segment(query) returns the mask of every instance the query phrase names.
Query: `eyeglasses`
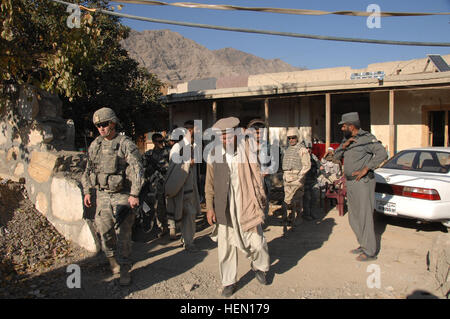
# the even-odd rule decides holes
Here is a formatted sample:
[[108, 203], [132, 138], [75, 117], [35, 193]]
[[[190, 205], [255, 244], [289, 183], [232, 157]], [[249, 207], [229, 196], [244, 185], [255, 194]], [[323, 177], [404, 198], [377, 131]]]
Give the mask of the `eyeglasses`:
[[294, 139], [297, 139], [297, 137], [295, 136], [290, 136], [289, 135], [288, 140]]
[[155, 140], [154, 142], [160, 144], [158, 143], [163, 143], [163, 140]]
[[106, 127], [109, 126], [110, 122], [111, 121], [105, 121], [107, 122], [98, 123], [94, 125], [98, 128], [102, 127]]

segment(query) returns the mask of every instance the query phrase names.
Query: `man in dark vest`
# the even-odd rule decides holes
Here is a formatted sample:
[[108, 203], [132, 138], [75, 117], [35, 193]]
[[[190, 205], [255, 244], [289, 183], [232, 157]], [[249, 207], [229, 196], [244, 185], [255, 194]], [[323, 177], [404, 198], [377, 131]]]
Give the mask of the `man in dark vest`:
[[317, 207], [319, 207], [320, 195], [320, 190], [318, 178], [321, 174], [320, 171], [321, 165], [319, 160], [316, 155], [312, 153], [312, 144], [307, 142], [307, 148], [310, 155], [310, 160], [311, 166], [310, 170], [306, 173], [305, 181], [303, 203], [303, 218], [310, 221], [316, 219], [317, 217], [315, 213]]
[[[217, 145], [211, 152], [207, 160], [207, 168], [205, 190], [208, 223], [212, 225], [216, 223], [213, 233], [212, 238], [218, 242], [219, 269], [223, 288], [222, 295], [228, 297], [232, 295], [236, 289], [237, 275], [237, 249], [242, 250], [251, 261], [251, 267], [255, 273], [256, 278], [261, 284], [266, 285], [266, 274], [270, 266], [270, 260], [267, 243], [261, 225], [264, 220], [264, 209], [266, 200], [260, 166], [257, 161], [257, 154], [251, 154], [248, 141], [244, 138], [239, 138], [235, 133], [242, 137], [243, 130], [234, 131], [239, 124], [239, 119], [232, 117], [221, 119], [214, 124], [213, 129], [217, 129], [220, 133], [215, 137], [221, 139], [222, 145]], [[253, 155], [253, 161], [249, 160]]]
[[[131, 264], [130, 257], [132, 244], [131, 237], [135, 215], [129, 209], [139, 206], [139, 200], [138, 195], [143, 184], [144, 174], [140, 155], [137, 147], [127, 136], [118, 134], [116, 129], [119, 121], [113, 110], [109, 108], [101, 108], [94, 113], [93, 122], [98, 129], [100, 135], [91, 143], [88, 153], [88, 162], [82, 180], [85, 207], [91, 207], [91, 191], [96, 188], [96, 207], [95, 224], [100, 235], [103, 249], [109, 261], [114, 277], [120, 274], [120, 285], [129, 285], [131, 280], [130, 274]], [[118, 254], [119, 260], [115, 259]], [[118, 224], [119, 216], [121, 220]]]
[[[154, 209], [156, 210], [157, 224], [159, 228], [158, 237], [162, 237], [169, 232], [168, 222], [166, 212], [164, 193], [164, 175], [166, 174], [169, 164], [169, 155], [170, 149], [165, 146], [165, 142], [162, 134], [155, 132], [151, 138], [154, 145], [154, 148], [144, 153], [143, 162], [145, 173], [145, 179], [153, 181], [154, 185], [152, 185], [156, 190], [156, 199], [154, 205]], [[175, 233], [175, 229], [171, 227], [170, 231], [171, 235]]]
[[349, 223], [358, 240], [360, 247], [351, 250], [351, 253], [358, 254], [357, 261], [367, 261], [376, 259], [377, 251], [376, 237], [375, 236], [373, 215], [374, 209], [375, 185], [374, 171], [387, 157], [386, 151], [382, 144], [378, 141], [374, 135], [361, 129], [360, 124], [359, 116], [357, 112], [342, 114], [342, 119], [339, 124], [344, 134], [344, 138], [342, 142], [335, 152], [335, 158], [339, 160], [344, 159], [344, 173], [346, 181], [347, 193], [347, 199], [349, 210]]

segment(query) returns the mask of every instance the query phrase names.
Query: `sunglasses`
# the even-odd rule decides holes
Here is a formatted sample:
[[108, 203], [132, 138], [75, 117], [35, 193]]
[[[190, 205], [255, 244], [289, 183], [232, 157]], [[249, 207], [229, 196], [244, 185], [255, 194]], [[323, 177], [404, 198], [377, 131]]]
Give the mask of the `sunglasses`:
[[287, 138], [289, 139], [287, 140], [296, 139], [298, 138], [295, 136], [291, 136]]
[[110, 122], [111, 121], [105, 121], [107, 122], [98, 123], [94, 126], [98, 127], [96, 128], [105, 127], [109, 126]]
[[163, 143], [163, 140], [155, 140], [155, 143]]

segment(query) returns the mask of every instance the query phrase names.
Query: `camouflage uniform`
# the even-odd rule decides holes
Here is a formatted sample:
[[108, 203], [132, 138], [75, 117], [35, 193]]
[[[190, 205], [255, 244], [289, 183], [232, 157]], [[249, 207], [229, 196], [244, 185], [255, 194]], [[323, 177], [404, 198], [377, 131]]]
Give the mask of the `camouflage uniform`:
[[136, 146], [129, 137], [122, 135], [116, 135], [112, 140], [108, 140], [99, 135], [91, 144], [88, 152], [89, 160], [82, 178], [83, 191], [84, 195], [90, 194], [92, 189], [96, 188], [96, 209], [95, 224], [101, 238], [102, 246], [106, 256], [110, 259], [115, 256], [118, 250], [119, 263], [129, 266], [130, 262], [132, 227], [136, 216], [130, 212], [115, 231], [115, 225], [117, 214], [122, 206], [130, 207], [128, 201], [129, 196], [138, 196], [143, 183], [143, 169], [139, 152]]
[[[165, 175], [169, 165], [169, 154], [170, 150], [166, 147], [161, 149], [157, 148], [147, 151], [144, 155], [143, 159], [143, 163], [145, 171], [145, 179], [153, 181], [152, 188], [156, 190], [156, 197], [154, 203], [154, 208], [156, 212], [157, 224], [160, 229], [164, 231], [168, 226], [168, 222], [166, 212], [165, 200], [164, 191], [164, 175]], [[155, 174], [158, 176], [153, 176]]]
[[296, 212], [298, 218], [303, 208], [304, 182], [306, 173], [308, 172], [311, 166], [309, 152], [301, 143], [297, 143], [296, 145], [288, 147], [284, 153], [282, 163], [283, 174], [284, 192], [285, 193], [284, 204], [287, 215], [288, 223], [292, 226], [294, 226], [295, 214]]

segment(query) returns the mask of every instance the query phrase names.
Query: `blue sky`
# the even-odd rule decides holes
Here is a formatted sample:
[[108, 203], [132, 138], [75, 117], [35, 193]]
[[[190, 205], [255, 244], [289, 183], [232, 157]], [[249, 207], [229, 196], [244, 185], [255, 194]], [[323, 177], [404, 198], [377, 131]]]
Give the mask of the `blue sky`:
[[[421, 17], [391, 17], [381, 18], [381, 28], [367, 28], [367, 17], [340, 16], [336, 15], [314, 16], [201, 9], [181, 8], [170, 6], [154, 6], [131, 4], [124, 4], [123, 10], [117, 12], [153, 18], [243, 28], [320, 35], [389, 40], [438, 42], [450, 42], [450, 15]], [[450, 54], [450, 47], [430, 47], [366, 44], [318, 40], [211, 30], [146, 22], [122, 18], [122, 23], [137, 31], [167, 29], [171, 30], [212, 50], [230, 47], [268, 59], [278, 58], [294, 66], [312, 69], [343, 66], [349, 66], [353, 68], [362, 68], [372, 63], [423, 58], [428, 54]], [[371, 0], [367, 1], [357, 0], [296, 0], [265, 1], [245, 0], [233, 0], [229, 1], [215, 0], [190, 0], [193, 2], [211, 4], [230, 4], [249, 7], [269, 7], [307, 9], [330, 11], [345, 10], [366, 11], [368, 4], [376, 4], [384, 11], [415, 12], [450, 12], [450, 0]], [[166, 2], [179, 2], [167, 0]]]

